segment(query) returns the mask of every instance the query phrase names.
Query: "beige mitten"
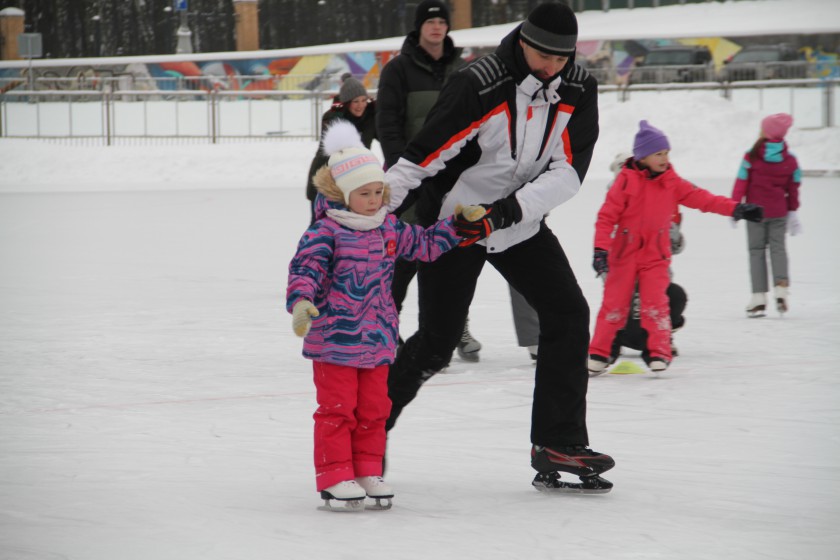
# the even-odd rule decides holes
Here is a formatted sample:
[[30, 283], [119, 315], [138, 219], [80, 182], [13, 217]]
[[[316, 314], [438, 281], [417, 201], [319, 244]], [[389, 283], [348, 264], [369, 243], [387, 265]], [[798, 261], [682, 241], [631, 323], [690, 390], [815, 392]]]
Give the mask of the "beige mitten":
[[312, 318], [318, 316], [319, 312], [315, 306], [308, 300], [301, 300], [294, 305], [292, 313], [292, 325], [294, 333], [300, 337], [304, 337], [309, 331], [311, 326]]
[[472, 205], [464, 207], [460, 205], [457, 205], [455, 211], [455, 215], [461, 214], [467, 221], [474, 222], [485, 216], [486, 210], [482, 205]]

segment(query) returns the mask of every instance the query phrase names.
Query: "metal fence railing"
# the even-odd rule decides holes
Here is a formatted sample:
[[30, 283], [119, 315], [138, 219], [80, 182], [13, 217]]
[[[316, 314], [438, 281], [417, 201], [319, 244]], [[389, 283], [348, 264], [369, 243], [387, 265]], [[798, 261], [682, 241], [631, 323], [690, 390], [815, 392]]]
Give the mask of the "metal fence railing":
[[27, 138], [96, 140], [106, 145], [141, 139], [154, 140], [201, 140], [213, 143], [249, 139], [285, 139], [318, 138], [321, 116], [331, 102], [332, 95], [299, 90], [277, 91], [194, 91], [186, 90], [164, 91], [128, 90], [110, 91], [45, 91], [17, 90], [0, 96], [0, 136], [10, 138]]
[[[304, 90], [153, 90], [26, 90], [16, 89], [0, 95], [0, 138], [35, 138], [59, 141], [94, 142], [106, 145], [142, 142], [222, 142], [254, 140], [319, 139], [321, 116], [329, 107], [336, 91], [316, 92]], [[840, 78], [825, 79], [773, 80], [732, 82], [705, 82], [656, 84], [600, 85], [603, 102], [615, 102], [607, 96], [615, 95], [618, 102], [644, 95], [668, 95], [674, 92], [713, 91], [741, 106], [761, 111], [788, 112], [795, 115], [798, 127], [817, 128], [838, 126], [837, 115], [840, 108]]]
[[[289, 90], [314, 92], [337, 88], [339, 83], [338, 71], [324, 72], [318, 74], [278, 75], [237, 75], [163, 76], [152, 76], [124, 71], [113, 75], [91, 74], [82, 73], [72, 76], [28, 75], [25, 69], [20, 76], [14, 77], [6, 76], [0, 77], [0, 93], [13, 93], [20, 90], [37, 91], [134, 91], [160, 92], [181, 91], [262, 91]], [[377, 77], [367, 78], [368, 82], [377, 82]], [[357, 76], [361, 80], [365, 76]]]
[[[74, 76], [28, 75], [25, 69], [18, 77], [0, 76], [0, 93], [12, 93], [23, 90], [36, 91], [136, 91], [160, 92], [181, 91], [262, 91], [290, 90], [314, 92], [337, 89], [341, 70], [333, 69], [316, 74], [248, 75], [151, 76], [146, 73], [123, 71], [112, 74], [82, 72]], [[637, 66], [620, 71], [609, 61], [603, 66], [583, 63], [602, 85], [619, 84], [690, 82], [729, 82], [776, 79], [835, 78], [840, 77], [840, 67], [836, 60], [811, 61], [798, 60], [779, 62], [732, 63], [717, 69], [712, 64], [664, 66]], [[358, 75], [372, 90], [378, 86], [378, 74], [374, 72], [367, 75]]]
[[727, 64], [717, 70], [713, 64], [653, 66], [636, 66], [619, 72], [614, 66], [599, 67], [601, 66], [587, 67], [588, 71], [603, 85], [654, 84], [705, 82], [714, 82], [727, 83], [744, 81], [814, 79], [840, 78], [840, 67], [836, 61], [787, 61], [782, 62], [739, 63]]

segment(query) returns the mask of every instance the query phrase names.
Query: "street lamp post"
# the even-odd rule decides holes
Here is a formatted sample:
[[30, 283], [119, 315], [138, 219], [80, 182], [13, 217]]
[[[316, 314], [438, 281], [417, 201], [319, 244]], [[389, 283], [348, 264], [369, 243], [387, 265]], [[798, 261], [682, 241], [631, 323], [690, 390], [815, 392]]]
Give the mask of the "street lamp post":
[[102, 37], [101, 32], [101, 17], [98, 15], [94, 15], [92, 19], [94, 27], [94, 56], [98, 57], [102, 56], [101, 45], [101, 41]]
[[172, 6], [166, 6], [163, 10], [164, 14], [166, 37], [164, 45], [164, 52], [169, 55], [173, 49], [173, 39], [174, 35], [173, 28], [173, 11]]
[[176, 54], [189, 54], [193, 52], [192, 45], [192, 33], [189, 28], [187, 19], [188, 13], [188, 4], [187, 0], [175, 0], [175, 10], [179, 12], [180, 20], [180, 25], [177, 32], [177, 39]]

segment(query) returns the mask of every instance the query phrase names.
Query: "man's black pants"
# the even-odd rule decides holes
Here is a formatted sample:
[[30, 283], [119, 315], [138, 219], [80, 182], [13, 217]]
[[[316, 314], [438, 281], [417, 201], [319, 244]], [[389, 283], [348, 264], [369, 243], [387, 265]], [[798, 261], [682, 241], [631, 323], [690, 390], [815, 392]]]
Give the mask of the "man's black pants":
[[513, 288], [521, 293], [538, 314], [540, 323], [539, 356], [537, 361], [531, 424], [531, 442], [537, 445], [556, 446], [588, 443], [586, 424], [586, 396], [589, 379], [586, 364], [589, 339], [589, 308], [561, 246], [551, 230], [543, 223], [539, 232], [529, 239], [498, 253], [489, 252], [482, 245], [453, 249], [433, 263], [419, 263], [418, 272], [419, 303], [419, 331], [408, 339], [389, 372], [389, 395], [393, 404], [386, 428], [391, 430], [403, 408], [414, 398], [422, 383], [447, 365], [460, 338], [463, 324], [473, 297], [477, 280], [486, 261], [497, 269]]

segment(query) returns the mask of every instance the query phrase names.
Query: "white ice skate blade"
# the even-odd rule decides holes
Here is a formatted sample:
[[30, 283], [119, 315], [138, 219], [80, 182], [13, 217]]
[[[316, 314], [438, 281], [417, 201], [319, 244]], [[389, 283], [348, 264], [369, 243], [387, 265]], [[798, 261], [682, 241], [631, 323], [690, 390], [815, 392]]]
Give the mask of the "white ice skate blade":
[[334, 505], [330, 499], [324, 499], [324, 505], [318, 506], [317, 510], [336, 512], [340, 513], [359, 512], [365, 511], [365, 503], [363, 499], [349, 500], [335, 500], [336, 504]]

